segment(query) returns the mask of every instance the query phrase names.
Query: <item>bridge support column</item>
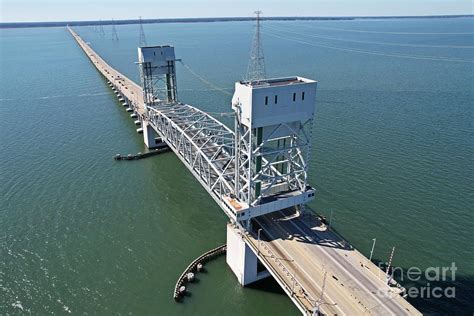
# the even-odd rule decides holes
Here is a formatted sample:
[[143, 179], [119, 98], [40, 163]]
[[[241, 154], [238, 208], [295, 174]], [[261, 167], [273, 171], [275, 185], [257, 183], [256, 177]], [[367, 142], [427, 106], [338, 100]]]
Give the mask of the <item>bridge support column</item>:
[[231, 224], [227, 224], [227, 243], [226, 262], [236, 276], [240, 284], [244, 286], [264, 278], [270, 276], [269, 272], [263, 268], [262, 264], [259, 264], [259, 260], [251, 248], [246, 244], [237, 228], [236, 228]]
[[142, 123], [143, 134], [145, 146], [149, 149], [154, 149], [158, 147], [158, 145], [156, 142], [155, 138], [158, 136], [155, 131], [146, 120], [143, 120]]

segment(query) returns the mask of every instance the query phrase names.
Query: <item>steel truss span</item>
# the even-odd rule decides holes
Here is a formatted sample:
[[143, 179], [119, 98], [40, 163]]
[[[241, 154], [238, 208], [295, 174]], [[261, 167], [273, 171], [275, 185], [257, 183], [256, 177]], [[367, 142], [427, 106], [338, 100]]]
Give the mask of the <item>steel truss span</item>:
[[171, 105], [163, 103], [153, 106], [147, 106], [149, 122], [186, 166], [214, 198], [221, 201], [223, 196], [232, 194], [235, 189], [234, 181], [235, 167], [234, 142], [234, 134], [227, 126], [201, 110], [187, 104], [177, 103]]

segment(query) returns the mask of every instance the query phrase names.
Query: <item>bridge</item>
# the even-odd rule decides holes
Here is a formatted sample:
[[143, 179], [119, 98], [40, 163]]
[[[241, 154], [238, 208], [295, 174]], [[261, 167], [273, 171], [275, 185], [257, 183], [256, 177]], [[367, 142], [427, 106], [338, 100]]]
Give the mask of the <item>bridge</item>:
[[317, 83], [310, 79], [295, 77], [236, 82], [231, 106], [235, 114], [234, 130], [210, 115], [190, 105], [179, 102], [175, 68], [177, 61], [172, 45], [138, 47], [138, 64], [141, 80], [141, 87], [109, 65], [73, 29], [67, 28], [92, 63], [104, 77], [140, 127], [137, 131], [142, 132], [145, 145], [150, 149], [166, 144], [207, 191], [228, 217], [227, 234], [227, 262], [240, 284], [244, 286], [270, 276], [274, 278], [303, 315], [422, 315], [402, 297], [405, 290], [383, 271], [350, 245], [346, 240], [328, 227], [323, 219], [311, 212], [305, 205], [314, 198], [315, 190], [307, 182], [308, 161], [311, 150], [311, 132]]

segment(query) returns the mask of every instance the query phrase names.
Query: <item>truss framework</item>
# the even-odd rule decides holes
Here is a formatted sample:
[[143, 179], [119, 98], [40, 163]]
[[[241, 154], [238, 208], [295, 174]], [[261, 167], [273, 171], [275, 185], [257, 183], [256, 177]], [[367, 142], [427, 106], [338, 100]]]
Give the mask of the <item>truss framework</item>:
[[[154, 106], [148, 106], [148, 118], [151, 125], [213, 197], [221, 202], [223, 196], [235, 195], [239, 200], [251, 206], [256, 206], [273, 193], [272, 188], [278, 187], [288, 191], [298, 190], [304, 192], [307, 186], [307, 163], [311, 149], [311, 130], [312, 120], [308, 120], [297, 128], [284, 123], [273, 126], [273, 131], [264, 138], [260, 138], [258, 129], [250, 129], [238, 122], [238, 115], [236, 116], [235, 133], [222, 123], [208, 114], [190, 105], [178, 103], [172, 105], [157, 101]], [[281, 128], [291, 132], [288, 136], [274, 137]]]
[[[237, 183], [236, 192], [238, 199], [252, 206], [258, 205], [266, 197], [272, 194], [272, 188], [277, 186], [284, 191], [290, 191], [299, 190], [305, 192], [307, 185], [307, 163], [311, 149], [311, 128], [313, 120], [308, 120], [297, 127], [283, 123], [272, 126], [272, 131], [264, 137], [262, 128], [250, 128], [239, 122], [239, 115], [236, 115], [235, 131], [236, 155], [236, 169], [234, 182]], [[281, 129], [291, 132], [284, 136], [276, 136]]]
[[234, 142], [234, 133], [225, 125], [206, 113], [196, 108], [186, 104], [178, 103], [171, 105], [159, 103], [148, 107], [148, 116], [150, 124], [183, 162], [193, 174], [204, 186], [207, 191], [220, 201], [223, 195], [230, 195], [235, 191], [234, 178], [235, 167]]
[[159, 102], [161, 103], [164, 101], [168, 103], [173, 103], [177, 102], [177, 88], [175, 70], [175, 61], [167, 61], [168, 74], [159, 74], [161, 75], [154, 74], [155, 67], [149, 62], [138, 63], [143, 91], [144, 103], [149, 106], [153, 106]]

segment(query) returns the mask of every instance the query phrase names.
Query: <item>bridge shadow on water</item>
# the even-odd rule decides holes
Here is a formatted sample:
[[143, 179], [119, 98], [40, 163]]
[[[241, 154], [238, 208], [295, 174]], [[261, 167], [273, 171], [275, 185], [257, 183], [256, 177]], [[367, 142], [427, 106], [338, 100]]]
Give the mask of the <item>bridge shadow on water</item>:
[[284, 291], [274, 278], [270, 276], [271, 277], [268, 277], [253, 283], [247, 286], [246, 287], [250, 289], [263, 291], [275, 294], [278, 294], [286, 296], [286, 294]]

